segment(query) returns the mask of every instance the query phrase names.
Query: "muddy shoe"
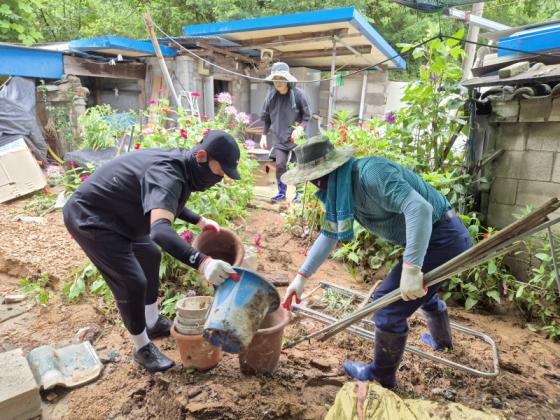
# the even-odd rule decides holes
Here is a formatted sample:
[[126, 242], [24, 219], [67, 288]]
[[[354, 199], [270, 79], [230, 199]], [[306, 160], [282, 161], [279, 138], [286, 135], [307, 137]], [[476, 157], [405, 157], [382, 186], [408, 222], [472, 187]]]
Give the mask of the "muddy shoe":
[[134, 360], [150, 372], [158, 372], [167, 370], [175, 365], [174, 361], [170, 359], [160, 352], [158, 348], [151, 342], [133, 353]]
[[162, 316], [160, 314], [155, 324], [150, 328], [146, 328], [147, 334], [150, 339], [153, 339], [159, 337], [165, 337], [170, 335], [170, 330], [173, 322]]

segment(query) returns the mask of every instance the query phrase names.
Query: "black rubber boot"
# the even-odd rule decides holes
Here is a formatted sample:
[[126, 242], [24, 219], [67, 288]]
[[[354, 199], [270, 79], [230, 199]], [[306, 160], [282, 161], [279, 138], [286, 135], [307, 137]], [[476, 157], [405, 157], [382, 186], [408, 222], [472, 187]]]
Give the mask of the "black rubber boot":
[[401, 362], [408, 334], [406, 333], [399, 334], [386, 332], [376, 328], [375, 334], [374, 353], [374, 363], [353, 362], [348, 360], [343, 363], [343, 368], [347, 375], [362, 381], [370, 381], [375, 380], [388, 389], [396, 387], [396, 372]]
[[133, 353], [134, 360], [143, 367], [150, 372], [158, 372], [167, 370], [175, 365], [174, 361], [170, 359], [162, 353], [159, 350], [151, 341], [150, 343], [143, 347]]
[[150, 339], [153, 339], [159, 337], [166, 337], [170, 335], [170, 330], [173, 322], [162, 316], [160, 314], [155, 324], [150, 328], [146, 327], [147, 334]]
[[444, 308], [438, 311], [430, 312], [423, 310], [422, 312], [426, 320], [429, 331], [429, 333], [422, 333], [421, 338], [423, 342], [429, 345], [434, 349], [438, 351], [445, 351], [445, 349], [453, 349], [452, 340], [452, 336], [447, 307], [445, 304]]

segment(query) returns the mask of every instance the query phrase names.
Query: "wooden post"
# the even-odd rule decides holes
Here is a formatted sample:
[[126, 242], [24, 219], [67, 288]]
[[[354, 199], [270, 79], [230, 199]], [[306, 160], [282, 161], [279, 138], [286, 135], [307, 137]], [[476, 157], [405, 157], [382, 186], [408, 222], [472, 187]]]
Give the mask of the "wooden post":
[[[478, 25], [476, 25], [469, 21], [469, 27], [467, 35], [467, 42], [465, 48], [465, 55], [462, 66], [463, 70], [463, 81], [472, 78], [471, 71], [474, 63], [474, 59], [476, 54], [476, 45], [469, 42], [477, 42], [480, 28]], [[471, 15], [478, 16], [482, 16], [483, 11], [484, 7], [484, 3], [475, 3], [472, 8]]]
[[153, 22], [149, 13], [144, 13], [144, 19], [154, 48], [165, 80], [173, 97], [176, 106], [179, 107], [180, 105], [180, 101], [172, 82], [171, 77], [168, 70], [164, 59], [160, 49], [159, 44], [155, 35], [153, 26]]
[[334, 33], [332, 36], [332, 48], [331, 71], [331, 75], [329, 97], [328, 110], [327, 125], [331, 122], [333, 111], [334, 113], [335, 97], [335, 93], [336, 81], [335, 77], [336, 73], [336, 37]]
[[364, 117], [365, 105], [365, 101], [367, 89], [368, 79], [368, 71], [363, 71], [362, 87], [359, 110], [359, 122], [363, 122]]

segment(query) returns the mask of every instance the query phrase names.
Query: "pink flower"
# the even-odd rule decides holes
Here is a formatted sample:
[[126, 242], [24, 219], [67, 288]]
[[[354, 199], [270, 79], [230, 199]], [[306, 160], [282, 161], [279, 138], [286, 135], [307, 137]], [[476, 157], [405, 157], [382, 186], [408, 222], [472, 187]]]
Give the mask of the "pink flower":
[[228, 124], [228, 128], [233, 129], [236, 127], [236, 123], [232, 123], [234, 122]]
[[77, 166], [75, 162], [71, 161], [72, 162], [68, 162], [68, 166], [71, 168], [75, 168]]
[[240, 112], [236, 115], [236, 119], [238, 123], [241, 123], [247, 125], [250, 123], [250, 118], [247, 114], [243, 112]]
[[164, 108], [163, 107], [162, 112], [166, 113], [170, 113], [171, 111], [172, 110], [168, 108]]
[[82, 182], [85, 182], [89, 177], [89, 175], [83, 174], [85, 175], [81, 175], [80, 178]]
[[236, 115], [237, 113], [237, 111], [235, 107], [230, 105], [225, 108], [225, 113], [228, 115]]
[[184, 230], [180, 235], [183, 240], [190, 244], [193, 240], [193, 234], [191, 231], [187, 230]]
[[256, 143], [252, 140], [249, 139], [244, 142], [243, 146], [245, 150], [251, 150], [255, 148], [256, 147]]
[[396, 121], [396, 116], [394, 112], [389, 112], [384, 118], [385, 121], [390, 124], [394, 124]]
[[135, 143], [134, 145], [134, 149], [136, 150], [140, 149], [141, 146], [140, 143]]
[[207, 115], [202, 115], [201, 118], [202, 121], [207, 121], [209, 120], [209, 116]]
[[199, 92], [195, 91], [191, 93], [191, 96], [194, 97], [200, 97], [201, 95]]
[[184, 140], [188, 139], [188, 135], [186, 130], [184, 129], [180, 129], [180, 135]]
[[211, 129], [207, 128], [202, 132], [204, 133], [202, 133], [204, 137], [207, 136], [210, 131], [210, 130]]
[[223, 104], [230, 105], [233, 103], [232, 96], [227, 92], [220, 92], [216, 97], [216, 101], [219, 103]]
[[148, 106], [149, 105], [153, 105], [157, 104], [157, 100], [151, 99], [147, 101]]

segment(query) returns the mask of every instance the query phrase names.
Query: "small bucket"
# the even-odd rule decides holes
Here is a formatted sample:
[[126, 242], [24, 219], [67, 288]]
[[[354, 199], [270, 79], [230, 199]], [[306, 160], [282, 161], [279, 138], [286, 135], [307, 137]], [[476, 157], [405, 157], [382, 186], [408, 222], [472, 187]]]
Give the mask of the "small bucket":
[[205, 321], [213, 300], [213, 297], [209, 296], [196, 296], [192, 297], [187, 297], [178, 301], [176, 305], [176, 316], [174, 324], [178, 333], [186, 335], [198, 335], [202, 334]]
[[277, 310], [267, 315], [262, 322], [248, 347], [239, 354], [239, 359], [241, 371], [245, 374], [261, 374], [265, 373], [272, 374], [277, 368], [281, 352], [283, 335], [284, 329], [290, 321], [290, 312], [280, 306]]
[[207, 342], [202, 335], [184, 335], [179, 333], [173, 325], [170, 332], [177, 344], [183, 366], [187, 368], [195, 368], [202, 371], [210, 369], [216, 366], [222, 358], [222, 352], [220, 347], [214, 346]]
[[276, 310], [280, 303], [280, 297], [275, 287], [255, 272], [244, 268], [234, 267], [241, 278], [239, 282], [229, 279], [217, 287], [213, 304], [204, 327], [204, 335], [211, 344], [222, 347], [223, 351], [231, 353], [238, 353], [250, 344], [261, 323], [267, 314]]
[[194, 240], [192, 245], [197, 250], [215, 259], [219, 259], [227, 262], [232, 265], [240, 266], [243, 262], [245, 250], [241, 240], [237, 234], [231, 230], [227, 229], [221, 229], [219, 233], [212, 230], [202, 231]]

